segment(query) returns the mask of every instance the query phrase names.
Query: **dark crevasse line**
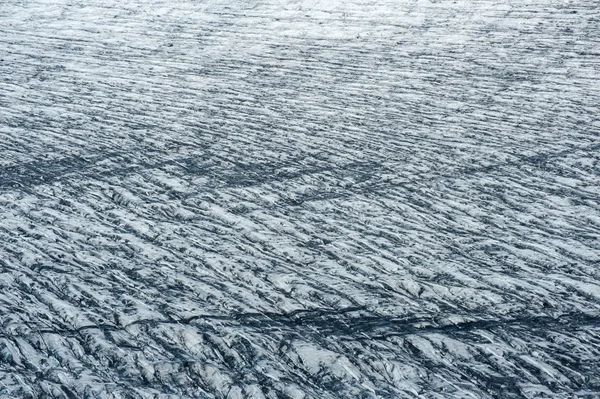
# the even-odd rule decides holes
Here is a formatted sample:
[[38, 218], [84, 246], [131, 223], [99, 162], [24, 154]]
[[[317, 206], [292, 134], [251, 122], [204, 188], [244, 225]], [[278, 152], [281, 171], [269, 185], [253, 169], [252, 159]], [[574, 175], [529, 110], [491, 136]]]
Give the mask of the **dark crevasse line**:
[[[286, 314], [268, 313], [245, 313], [229, 315], [197, 315], [182, 319], [140, 319], [127, 325], [105, 324], [83, 326], [75, 329], [59, 329], [35, 330], [35, 334], [59, 334], [63, 336], [75, 336], [89, 330], [113, 331], [124, 330], [133, 325], [148, 325], [153, 326], [173, 324], [199, 327], [197, 321], [220, 321], [239, 328], [251, 328], [259, 331], [282, 328], [297, 330], [307, 330], [328, 337], [339, 337], [345, 340], [385, 340], [391, 337], [437, 333], [442, 334], [454, 334], [469, 333], [474, 330], [504, 329], [509, 330], [522, 329], [537, 330], [574, 331], [600, 327], [600, 315], [576, 312], [554, 316], [536, 315], [515, 315], [511, 317], [487, 319], [483, 316], [473, 320], [474, 315], [468, 315], [469, 320], [454, 323], [442, 322], [450, 315], [439, 315], [425, 318], [382, 316], [371, 316], [363, 306], [337, 310], [300, 310]], [[347, 316], [349, 313], [364, 313], [356, 316]], [[2, 335], [6, 338], [15, 338], [10, 335]], [[439, 324], [435, 319], [441, 319]]]

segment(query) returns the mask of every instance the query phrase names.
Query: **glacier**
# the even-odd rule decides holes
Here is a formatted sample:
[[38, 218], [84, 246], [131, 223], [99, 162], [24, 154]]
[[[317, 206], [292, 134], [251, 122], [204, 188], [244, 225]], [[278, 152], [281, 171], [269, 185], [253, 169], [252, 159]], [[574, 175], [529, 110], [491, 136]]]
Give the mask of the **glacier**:
[[2, 0], [0, 7], [0, 398], [600, 398], [600, 3], [582, 0], [269, 0], [119, 0]]

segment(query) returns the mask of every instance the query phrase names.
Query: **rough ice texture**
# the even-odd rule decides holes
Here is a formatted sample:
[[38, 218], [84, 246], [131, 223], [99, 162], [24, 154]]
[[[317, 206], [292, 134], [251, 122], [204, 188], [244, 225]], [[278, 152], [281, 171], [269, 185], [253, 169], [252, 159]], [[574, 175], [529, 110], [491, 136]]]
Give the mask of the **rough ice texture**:
[[0, 398], [598, 398], [600, 394], [600, 6], [595, 0], [332, 1], [276, 0], [0, 0]]

